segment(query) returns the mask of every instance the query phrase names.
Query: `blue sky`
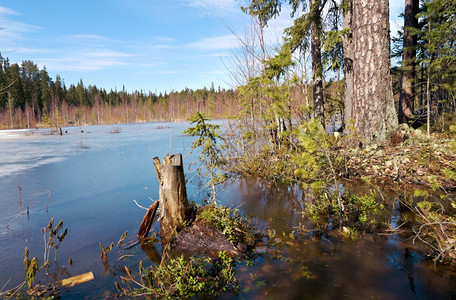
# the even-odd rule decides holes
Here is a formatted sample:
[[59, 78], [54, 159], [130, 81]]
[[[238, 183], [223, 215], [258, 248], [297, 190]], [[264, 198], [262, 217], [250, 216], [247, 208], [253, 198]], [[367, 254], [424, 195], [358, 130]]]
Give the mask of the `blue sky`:
[[[82, 79], [85, 85], [96, 85], [107, 90], [125, 87], [127, 91], [141, 90], [161, 92], [189, 88], [209, 87], [213, 81], [216, 87], [232, 87], [232, 81], [228, 73], [234, 49], [239, 45], [231, 30], [241, 33], [248, 20], [238, 8], [246, 1], [242, 0], [82, 0], [75, 1], [58, 0], [0, 0], [0, 49], [2, 56], [20, 64], [24, 60], [32, 60], [42, 69], [44, 65], [52, 78], [59, 74], [67, 86]], [[282, 13], [281, 17], [268, 27], [269, 36], [276, 36], [290, 24], [288, 13]], [[399, 24], [396, 18], [404, 4], [404, 0], [390, 0], [391, 6], [392, 27]]]

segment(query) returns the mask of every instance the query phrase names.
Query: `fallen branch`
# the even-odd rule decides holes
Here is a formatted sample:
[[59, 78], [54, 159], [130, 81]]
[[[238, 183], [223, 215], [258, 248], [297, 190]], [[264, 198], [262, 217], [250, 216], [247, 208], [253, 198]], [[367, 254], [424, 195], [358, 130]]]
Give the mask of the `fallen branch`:
[[140, 240], [145, 238], [148, 234], [154, 221], [156, 213], [159, 203], [158, 199], [154, 204], [151, 205], [144, 217], [140, 226], [138, 233], [138, 239]]

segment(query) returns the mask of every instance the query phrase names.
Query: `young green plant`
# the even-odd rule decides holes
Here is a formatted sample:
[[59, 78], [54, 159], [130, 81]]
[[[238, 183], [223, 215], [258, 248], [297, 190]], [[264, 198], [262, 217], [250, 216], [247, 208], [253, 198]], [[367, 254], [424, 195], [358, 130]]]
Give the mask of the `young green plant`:
[[206, 122], [211, 120], [199, 112], [192, 116], [189, 120], [193, 126], [184, 131], [183, 133], [198, 137], [192, 144], [190, 153], [195, 149], [201, 149], [200, 159], [205, 167], [197, 169], [199, 174], [205, 176], [209, 176], [208, 186], [210, 186], [212, 191], [212, 199], [214, 204], [216, 204], [217, 195], [216, 186], [225, 180], [225, 175], [219, 170], [224, 164], [221, 151], [223, 146], [219, 146], [221, 142], [224, 142], [224, 138], [219, 134], [220, 125], [210, 124]]

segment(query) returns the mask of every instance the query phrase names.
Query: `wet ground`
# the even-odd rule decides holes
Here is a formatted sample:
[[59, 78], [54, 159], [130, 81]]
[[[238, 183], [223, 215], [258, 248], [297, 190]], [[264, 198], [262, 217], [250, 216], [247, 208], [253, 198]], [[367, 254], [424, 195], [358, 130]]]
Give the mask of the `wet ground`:
[[[125, 229], [129, 232], [127, 241], [134, 238], [145, 211], [137, 206], [133, 200], [146, 207], [153, 203], [149, 198], [158, 199], [158, 185], [152, 158], [165, 156], [167, 152], [189, 154], [192, 138], [181, 135], [188, 123], [151, 123], [135, 125], [95, 126], [63, 128], [63, 135], [48, 135], [49, 130], [29, 131], [0, 131], [0, 259], [0, 289], [12, 288], [24, 280], [23, 254], [25, 246], [29, 248], [31, 257], [36, 256], [41, 264], [43, 260], [44, 244], [41, 228], [46, 226], [51, 218], [64, 219], [64, 228], [68, 228], [68, 234], [58, 249], [58, 265], [52, 264], [51, 276], [47, 278], [42, 269], [37, 277], [42, 283], [92, 271], [96, 280], [74, 287], [62, 289], [62, 298], [83, 298], [90, 299], [108, 297], [115, 292], [114, 281], [119, 282], [124, 264], [136, 272], [140, 259], [147, 265], [160, 260], [160, 244], [145, 248], [137, 246], [126, 250], [114, 249], [108, 256], [108, 264], [104, 265], [100, 258], [99, 242], [106, 246], [112, 242], [116, 244]], [[257, 247], [258, 254], [254, 259], [238, 263], [236, 276], [241, 280], [241, 291], [238, 295], [226, 294], [220, 298], [261, 299], [456, 299], [456, 277], [453, 270], [432, 263], [407, 246], [399, 235], [367, 236], [356, 242], [341, 242], [334, 238], [296, 234], [298, 225], [305, 222], [299, 213], [303, 208], [302, 194], [298, 189], [271, 187], [246, 179], [229, 180], [219, 194], [221, 204], [238, 208], [245, 216], [253, 218], [259, 229], [265, 234], [264, 243]], [[187, 170], [189, 199], [200, 203], [205, 197], [193, 167]], [[29, 213], [19, 217], [19, 185], [23, 211], [29, 208]], [[195, 153], [183, 159], [186, 165], [198, 159]], [[390, 221], [394, 227], [399, 217], [394, 210]], [[121, 133], [114, 133], [118, 127]], [[72, 264], [67, 263], [71, 256]]]

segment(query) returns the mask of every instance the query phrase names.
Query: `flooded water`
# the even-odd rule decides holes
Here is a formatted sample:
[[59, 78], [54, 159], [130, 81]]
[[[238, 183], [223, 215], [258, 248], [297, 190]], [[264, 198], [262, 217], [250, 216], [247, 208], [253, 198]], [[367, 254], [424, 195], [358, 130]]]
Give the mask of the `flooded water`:
[[[132, 201], [148, 207], [152, 203], [150, 199], [158, 199], [158, 184], [152, 158], [165, 156], [167, 152], [189, 154], [192, 138], [181, 134], [189, 123], [150, 123], [131, 125], [97, 126], [63, 128], [63, 135], [46, 135], [47, 131], [0, 131], [0, 271], [0, 289], [13, 288], [24, 280], [23, 253], [27, 246], [31, 257], [36, 256], [41, 264], [43, 260], [44, 244], [41, 228], [46, 226], [51, 218], [64, 221], [64, 228], [68, 228], [68, 234], [58, 249], [57, 266], [51, 262], [50, 277], [46, 277], [42, 269], [36, 278], [45, 284], [49, 280], [58, 280], [92, 271], [96, 280], [75, 287], [62, 289], [62, 298], [109, 298], [115, 291], [114, 281], [119, 282], [124, 264], [136, 272], [140, 259], [147, 264], [159, 261], [160, 245], [143, 249], [138, 246], [119, 252], [116, 248], [108, 255], [109, 265], [104, 265], [100, 258], [100, 242], [105, 246], [117, 242], [124, 231], [128, 230], [128, 239], [133, 239], [145, 212]], [[355, 243], [344, 243], [332, 238], [290, 235], [303, 220], [299, 213], [303, 208], [301, 191], [288, 188], [267, 187], [252, 180], [238, 179], [229, 181], [219, 193], [221, 204], [238, 208], [245, 216], [252, 217], [261, 231], [274, 237], [257, 247], [258, 256], [250, 261], [239, 261], [236, 275], [241, 281], [241, 291], [238, 295], [226, 294], [220, 298], [259, 299], [452, 299], [456, 298], [456, 277], [451, 270], [433, 265], [412, 250], [405, 248], [399, 235], [379, 237], [367, 236]], [[194, 170], [185, 168], [188, 181], [187, 191], [190, 199], [200, 203], [205, 196]], [[195, 153], [183, 159], [186, 166], [198, 158]], [[392, 214], [391, 224], [396, 227], [399, 217], [396, 209]], [[19, 194], [23, 210], [29, 212], [20, 217]], [[118, 127], [121, 133], [110, 133]], [[122, 255], [126, 255], [121, 261], [117, 261]], [[72, 264], [67, 263], [71, 256]]]
[[[454, 269], [436, 265], [409, 248], [397, 234], [385, 236], [374, 236], [368, 235], [355, 242], [343, 242], [331, 237], [315, 237], [311, 235], [299, 236], [298, 225], [304, 221], [299, 213], [302, 209], [301, 192], [288, 188], [268, 187], [250, 180], [243, 179], [232, 183], [226, 191], [226, 205], [240, 207], [245, 214], [258, 220], [265, 230], [275, 230], [275, 238], [269, 239], [266, 249], [259, 249], [263, 254], [252, 262], [252, 266], [241, 268], [244, 292], [238, 297], [242, 299], [414, 299], [456, 299], [456, 273]], [[391, 221], [393, 229], [399, 220], [398, 208], [392, 211]], [[290, 237], [290, 232], [295, 232], [295, 237]], [[303, 224], [310, 228], [311, 224]]]

